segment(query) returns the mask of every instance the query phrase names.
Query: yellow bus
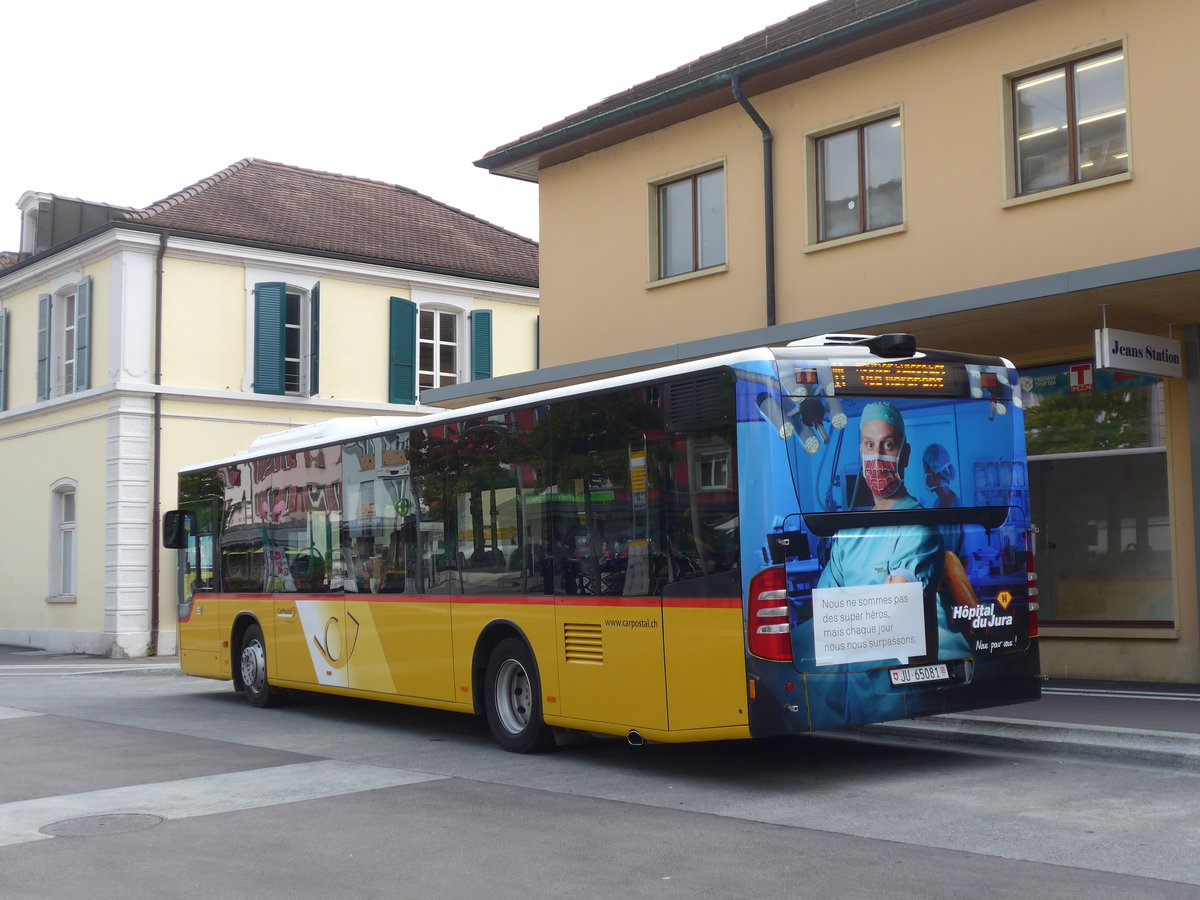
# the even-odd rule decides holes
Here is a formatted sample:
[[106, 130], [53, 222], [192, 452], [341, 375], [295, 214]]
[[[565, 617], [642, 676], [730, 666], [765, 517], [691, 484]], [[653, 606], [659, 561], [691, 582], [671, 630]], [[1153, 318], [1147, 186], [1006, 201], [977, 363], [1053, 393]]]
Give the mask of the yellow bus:
[[1040, 695], [1036, 590], [1029, 581], [1023, 423], [1014, 368], [1004, 359], [917, 349], [910, 335], [831, 335], [558, 388], [512, 400], [413, 418], [336, 419], [259, 438], [246, 452], [180, 473], [179, 508], [164, 516], [164, 543], [180, 551], [179, 647], [183, 672], [230, 681], [257, 707], [278, 705], [290, 690], [324, 692], [483, 715], [503, 748], [523, 753], [550, 747], [562, 729], [621, 736], [633, 743], [698, 741], [796, 733], [1035, 699]]

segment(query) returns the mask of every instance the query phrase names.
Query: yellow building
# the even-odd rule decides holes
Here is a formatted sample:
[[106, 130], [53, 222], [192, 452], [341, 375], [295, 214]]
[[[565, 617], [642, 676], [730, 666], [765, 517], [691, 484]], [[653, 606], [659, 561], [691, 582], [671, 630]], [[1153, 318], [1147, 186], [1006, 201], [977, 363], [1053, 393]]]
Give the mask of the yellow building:
[[[1200, 284], [1200, 221], [1183, 154], [1200, 141], [1200, 122], [1177, 102], [1200, 77], [1200, 63], [1186, 44], [1200, 27], [1200, 3], [1127, 0], [830, 0], [490, 152], [478, 164], [497, 174], [539, 182], [541, 210], [542, 372], [489, 382], [490, 396], [542, 383], [826, 332], [910, 331], [922, 345], [1006, 355], [1021, 369], [1030, 457], [1025, 484], [1037, 535], [1045, 671], [1054, 676], [1172, 681], [1200, 681], [1196, 521], [1200, 488], [1193, 475], [1200, 453], [1200, 316], [1193, 301]], [[987, 471], [954, 472], [950, 485], [965, 504], [987, 487]], [[1149, 344], [1170, 363], [1163, 371], [1136, 365], [1120, 350], [1131, 341]], [[1119, 367], [1095, 358], [1094, 332], [1103, 326], [1132, 334], [1115, 336]], [[437, 391], [436, 402], [456, 402], [471, 392], [464, 386]]]
[[6, 514], [0, 518], [0, 569], [6, 577], [0, 607], [0, 643], [129, 656], [176, 652], [176, 572], [174, 554], [159, 553], [159, 511], [174, 506], [178, 469], [237, 451], [264, 433], [339, 416], [403, 416], [421, 413], [423, 392], [446, 385], [531, 369], [537, 364], [537, 244], [401, 186], [246, 159], [144, 210], [115, 207], [31, 192], [22, 196], [22, 248], [0, 261], [0, 342], [0, 481]]

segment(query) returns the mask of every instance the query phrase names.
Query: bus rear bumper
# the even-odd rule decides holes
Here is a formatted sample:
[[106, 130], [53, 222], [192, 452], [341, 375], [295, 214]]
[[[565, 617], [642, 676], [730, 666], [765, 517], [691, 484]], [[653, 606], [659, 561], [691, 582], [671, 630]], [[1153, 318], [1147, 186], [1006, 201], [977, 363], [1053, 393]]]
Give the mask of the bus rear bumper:
[[750, 732], [756, 737], [831, 729], [1034, 701], [1042, 695], [1037, 640], [1032, 641], [1026, 650], [976, 660], [969, 666], [970, 676], [965, 680], [893, 686], [889, 668], [811, 673], [787, 679], [788, 670], [781, 667], [777, 679], [772, 672], [762, 671], [755, 680], [756, 696], [750, 706]]

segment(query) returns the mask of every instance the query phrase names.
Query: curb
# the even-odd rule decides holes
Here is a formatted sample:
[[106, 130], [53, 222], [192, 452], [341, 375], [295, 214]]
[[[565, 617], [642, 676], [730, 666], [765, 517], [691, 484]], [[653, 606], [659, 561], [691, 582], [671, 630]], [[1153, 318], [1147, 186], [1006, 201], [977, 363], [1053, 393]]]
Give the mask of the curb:
[[0, 664], [0, 677], [67, 676], [110, 674], [116, 673], [145, 675], [180, 672], [179, 663], [152, 663], [113, 661], [100, 661], [98, 662], [85, 662]]
[[955, 715], [944, 715], [920, 719], [878, 724], [849, 730], [849, 734], [859, 739], [892, 739], [938, 746], [942, 748], [993, 748], [1069, 756], [1089, 760], [1116, 763], [1134, 763], [1200, 771], [1200, 734], [1144, 730], [1111, 726], [1069, 725], [1020, 719]]

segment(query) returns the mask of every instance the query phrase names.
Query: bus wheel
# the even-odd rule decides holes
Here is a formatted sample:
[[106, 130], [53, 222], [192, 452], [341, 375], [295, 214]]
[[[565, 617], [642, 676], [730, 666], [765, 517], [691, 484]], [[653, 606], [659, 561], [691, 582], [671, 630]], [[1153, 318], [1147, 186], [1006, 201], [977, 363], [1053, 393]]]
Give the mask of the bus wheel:
[[245, 695], [250, 704], [256, 707], [263, 708], [279, 706], [283, 702], [284, 692], [280, 689], [269, 685], [267, 681], [267, 661], [264, 637], [260, 626], [256, 623], [248, 627], [243, 638], [240, 659], [240, 673]]
[[507, 638], [498, 643], [489, 656], [486, 672], [485, 699], [486, 716], [493, 736], [504, 749], [514, 752], [525, 753], [548, 749], [553, 743], [553, 734], [542, 718], [540, 681], [532, 653], [521, 639]]

